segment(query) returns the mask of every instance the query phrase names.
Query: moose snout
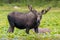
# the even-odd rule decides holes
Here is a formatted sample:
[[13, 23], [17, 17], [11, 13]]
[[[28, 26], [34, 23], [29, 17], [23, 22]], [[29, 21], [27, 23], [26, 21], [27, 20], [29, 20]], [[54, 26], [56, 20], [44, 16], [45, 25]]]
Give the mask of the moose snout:
[[40, 19], [39, 20], [38, 18], [37, 23], [40, 24]]
[[41, 21], [37, 20], [37, 24], [38, 23]]

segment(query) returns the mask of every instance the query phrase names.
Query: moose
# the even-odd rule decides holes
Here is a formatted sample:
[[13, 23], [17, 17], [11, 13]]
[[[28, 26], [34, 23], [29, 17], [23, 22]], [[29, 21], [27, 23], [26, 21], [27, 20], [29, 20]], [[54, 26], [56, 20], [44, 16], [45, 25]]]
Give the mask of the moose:
[[13, 34], [14, 30], [14, 26], [15, 27], [19, 29], [26, 29], [26, 33], [29, 34], [29, 30], [33, 28], [36, 33], [38, 33], [38, 27], [40, 23], [40, 21], [42, 17], [42, 15], [47, 13], [50, 9], [52, 7], [48, 7], [48, 8], [41, 11], [42, 12], [37, 12], [36, 10], [32, 8], [32, 5], [28, 5], [29, 11], [28, 13], [18, 12], [10, 12], [12, 13], [8, 14], [7, 19], [8, 17], [8, 21], [10, 25], [10, 26], [8, 30], [8, 32], [12, 32]]

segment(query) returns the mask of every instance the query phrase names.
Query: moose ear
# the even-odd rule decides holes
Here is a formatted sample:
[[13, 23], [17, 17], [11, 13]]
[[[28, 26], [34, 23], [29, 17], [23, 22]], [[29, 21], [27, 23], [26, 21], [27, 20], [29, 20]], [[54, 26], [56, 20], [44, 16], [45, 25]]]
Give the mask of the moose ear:
[[41, 14], [44, 14], [45, 12], [45, 10], [43, 10], [42, 9]]
[[48, 9], [51, 9], [51, 7], [48, 7]]
[[28, 5], [29, 10], [32, 11], [32, 5]]
[[43, 9], [41, 12], [41, 14], [45, 14], [52, 8], [50, 7], [46, 8], [48, 9]]
[[51, 8], [52, 7], [49, 7], [46, 9], [47, 13]]

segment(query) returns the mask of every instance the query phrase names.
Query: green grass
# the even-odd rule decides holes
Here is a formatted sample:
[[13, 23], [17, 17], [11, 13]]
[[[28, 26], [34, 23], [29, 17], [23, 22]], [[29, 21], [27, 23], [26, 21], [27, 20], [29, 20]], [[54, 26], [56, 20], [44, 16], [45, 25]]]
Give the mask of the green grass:
[[[22, 30], [15, 28], [15, 29], [14, 33], [7, 33], [7, 32], [9, 25], [7, 18], [7, 16], [10, 12], [14, 11], [27, 12], [28, 10], [27, 6], [26, 8], [24, 7], [19, 7], [18, 9], [14, 9], [11, 5], [10, 7], [8, 6], [1, 6], [0, 9], [0, 40], [8, 40], [6, 39], [11, 40], [60, 40], [60, 9], [58, 8], [52, 8], [47, 14], [43, 15], [43, 17], [41, 21], [41, 25], [40, 23], [39, 27], [44, 28], [48, 28], [52, 31], [51, 32], [49, 35], [48, 33], [44, 34], [37, 34], [34, 32], [31, 31], [33, 30], [30, 30], [30, 34], [26, 34], [25, 31], [26, 30]], [[39, 8], [35, 7], [37, 11], [38, 10], [39, 11], [43, 9], [44, 8]]]
[[13, 0], [11, 0], [11, 4], [9, 4], [7, 0], [1, 0], [0, 2], [0, 6], [6, 6], [4, 5], [8, 6], [12, 6], [10, 5], [15, 6], [15, 5], [18, 6], [25, 6], [29, 4], [33, 5], [34, 6], [46, 7], [46, 6], [59, 7], [60, 9], [60, 0], [20, 0], [16, 2]]

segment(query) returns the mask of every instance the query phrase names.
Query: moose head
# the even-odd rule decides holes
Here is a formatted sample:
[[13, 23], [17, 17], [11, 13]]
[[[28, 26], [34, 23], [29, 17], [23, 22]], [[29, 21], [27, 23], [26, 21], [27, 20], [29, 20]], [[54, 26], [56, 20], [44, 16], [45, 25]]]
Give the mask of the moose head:
[[44, 9], [39, 12], [38, 13], [37, 21], [39, 22], [42, 18], [42, 15], [46, 14], [51, 8], [52, 7], [47, 7], [49, 8]]
[[32, 5], [28, 5], [29, 10], [33, 13], [36, 13], [37, 17], [37, 25], [38, 23], [37, 27], [39, 25], [42, 18], [42, 15], [46, 14], [51, 8], [52, 7], [47, 7], [47, 8], [40, 11], [41, 12], [36, 12], [38, 11], [34, 9], [33, 10]]

